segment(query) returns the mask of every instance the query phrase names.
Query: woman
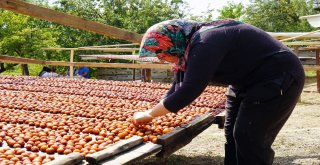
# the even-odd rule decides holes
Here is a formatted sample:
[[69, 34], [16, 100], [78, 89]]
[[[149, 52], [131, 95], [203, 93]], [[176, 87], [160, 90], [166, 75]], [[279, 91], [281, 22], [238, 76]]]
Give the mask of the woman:
[[173, 85], [163, 100], [153, 108], [144, 112], [137, 112], [133, 117], [133, 123], [138, 124], [143, 124], [150, 121], [154, 118], [171, 112], [175, 113], [189, 104], [199, 96], [210, 82], [215, 82], [229, 85], [227, 93], [225, 131], [226, 142], [225, 147], [225, 164], [236, 165], [248, 165], [273, 164], [274, 152], [271, 147], [272, 143], [292, 112], [302, 90], [304, 82], [304, 73], [303, 68], [299, 60], [291, 50], [270, 36], [265, 32], [253, 26], [233, 20], [226, 19], [214, 21], [209, 23], [200, 23], [183, 20], [171, 20], [158, 23], [147, 30], [142, 41], [140, 55], [142, 57], [157, 57], [161, 60], [174, 63], [175, 79]]

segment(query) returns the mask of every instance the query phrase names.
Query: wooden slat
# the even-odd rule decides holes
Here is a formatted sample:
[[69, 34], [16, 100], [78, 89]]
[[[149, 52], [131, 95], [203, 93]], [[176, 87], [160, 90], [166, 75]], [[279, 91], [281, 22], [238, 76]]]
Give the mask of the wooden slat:
[[68, 50], [95, 50], [107, 52], [128, 52], [132, 53], [131, 52], [139, 50], [139, 48], [102, 48], [86, 47], [81, 47], [79, 48], [42, 48], [42, 50], [50, 50], [54, 51], [55, 49], [55, 51]]
[[180, 138], [182, 139], [186, 137], [187, 135], [187, 131], [186, 129], [182, 127], [179, 127], [166, 134], [161, 136], [161, 137], [157, 139], [157, 144], [159, 144], [165, 147], [166, 146], [170, 146], [168, 145], [174, 144], [180, 140]]
[[302, 45], [300, 46], [307, 45], [320, 45], [320, 42], [318, 41], [311, 42], [307, 41], [309, 42], [299, 41], [295, 41], [297, 42], [283, 42], [284, 45], [292, 46], [296, 46], [294, 45], [298, 46]]
[[284, 39], [281, 40], [282, 42], [291, 40], [301, 38], [305, 36], [309, 36], [308, 35], [320, 32], [320, 30], [315, 30], [317, 31], [308, 32], [304, 34], [299, 35]]
[[[268, 34], [275, 38], [280, 39], [288, 38], [292, 37], [299, 36], [302, 38], [320, 38], [320, 33], [317, 33], [305, 35], [302, 34], [305, 34], [309, 32], [268, 32]], [[302, 36], [301, 35], [303, 35], [303, 36]]]
[[130, 46], [137, 46], [141, 44], [137, 43], [134, 43], [132, 44], [122, 44], [108, 45], [93, 46], [92, 46], [78, 47], [81, 48], [108, 48], [109, 46], [109, 48], [113, 47], [117, 47]]
[[161, 61], [156, 57], [145, 57], [141, 58], [137, 55], [122, 55], [106, 54], [92, 54], [90, 55], [78, 55], [82, 58], [80, 59], [115, 59], [132, 60], [136, 61], [151, 62], [155, 62], [159, 63]]
[[8, 63], [12, 63], [25, 64], [38, 64], [45, 65], [45, 61], [43, 60], [31, 59], [27, 58], [23, 58], [10, 56], [4, 55], [0, 55], [0, 61]]
[[205, 127], [212, 125], [215, 119], [215, 118], [212, 114], [208, 113], [207, 113], [203, 115], [198, 117], [192, 121], [188, 124], [182, 127], [186, 128], [189, 136], [193, 136], [191, 137], [193, 138], [203, 131], [204, 129], [205, 131]]
[[139, 50], [139, 48], [78, 48], [78, 50], [95, 50], [107, 52], [128, 52], [132, 53], [131, 52]]
[[75, 66], [84, 67], [82, 66], [91, 67], [95, 67], [114, 68], [136, 68], [141, 69], [145, 68], [156, 69], [170, 69], [173, 67], [169, 64], [160, 64], [142, 63], [138, 64], [124, 63], [103, 63], [83, 62], [72, 62], [74, 63], [59, 61], [48, 61], [31, 59], [8, 56], [0, 55], [0, 61], [6, 63], [28, 64], [38, 64], [43, 65], [62, 66]]
[[64, 155], [52, 161], [45, 164], [46, 165], [73, 165], [81, 163], [83, 159], [82, 155], [79, 153], [75, 152], [67, 155]]
[[215, 119], [215, 117], [208, 113], [198, 117], [188, 124], [181, 127], [175, 129], [167, 134], [163, 135], [157, 140], [157, 144], [161, 144], [162, 146], [162, 150], [155, 156], [163, 158], [167, 157], [179, 149], [183, 147], [192, 141], [193, 138], [195, 137], [210, 126], [211, 126], [213, 122]]
[[304, 65], [303, 68], [304, 66], [304, 70], [308, 71], [311, 70], [320, 71], [320, 66], [318, 65]]
[[89, 31], [107, 36], [113, 37], [137, 43], [141, 43], [140, 42], [142, 38], [142, 35], [132, 32], [127, 31], [122, 29], [88, 20], [83, 19], [83, 18], [67, 14], [53, 10], [41, 7], [34, 5], [18, 0], [0, 0], [0, 8], [12, 11], [44, 20], [57, 23], [59, 24], [66, 25], [71, 27]]
[[61, 48], [53, 47], [51, 48], [42, 48], [42, 50], [54, 50], [58, 51], [67, 50], [78, 50], [78, 48]]
[[143, 143], [143, 138], [139, 136], [135, 136], [125, 140], [121, 141], [112, 146], [111, 146], [104, 150], [91, 154], [86, 156], [86, 161], [88, 161], [90, 163], [95, 164], [101, 162], [101, 161], [109, 158], [117, 154], [128, 150], [135, 146], [139, 145], [139, 144]]
[[161, 145], [155, 144], [148, 142], [150, 143], [144, 143], [134, 148], [129, 151], [122, 153], [119, 155], [105, 161], [99, 163], [99, 164], [104, 165], [114, 165], [127, 164], [132, 163], [138, 160], [140, 160], [148, 156], [158, 152], [161, 150]]

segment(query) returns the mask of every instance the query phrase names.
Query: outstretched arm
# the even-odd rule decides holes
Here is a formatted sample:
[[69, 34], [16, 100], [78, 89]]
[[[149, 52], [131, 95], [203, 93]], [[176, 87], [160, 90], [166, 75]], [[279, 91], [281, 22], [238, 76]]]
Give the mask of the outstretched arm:
[[200, 95], [205, 89], [208, 84], [212, 79], [215, 72], [223, 57], [226, 53], [226, 49], [215, 49], [214, 45], [202, 43], [194, 46], [190, 52], [188, 59], [188, 64], [184, 79], [182, 85], [174, 92], [167, 97], [156, 106], [150, 110], [144, 112], [136, 113], [132, 120], [136, 124], [143, 124], [152, 120], [152, 118], [163, 115], [170, 112], [174, 112], [175, 113], [179, 110], [188, 105]]

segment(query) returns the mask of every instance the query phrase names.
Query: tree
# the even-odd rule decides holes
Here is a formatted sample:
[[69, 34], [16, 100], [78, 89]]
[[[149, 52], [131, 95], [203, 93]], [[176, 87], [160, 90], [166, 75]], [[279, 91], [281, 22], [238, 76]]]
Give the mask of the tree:
[[314, 13], [313, 8], [313, 1], [297, 0], [253, 0], [251, 5], [248, 6], [245, 13], [244, 21], [260, 28], [267, 31], [280, 32], [284, 31], [288, 32], [301, 31], [311, 31], [312, 27], [304, 20], [300, 20], [299, 17], [305, 15], [309, 15]]
[[242, 3], [235, 4], [235, 3], [228, 2], [226, 6], [222, 7], [222, 9], [218, 11], [220, 15], [219, 14], [218, 19], [229, 18], [235, 19], [237, 20], [241, 20], [241, 16], [243, 16], [245, 12], [244, 9], [244, 7]]
[[[46, 47], [53, 47], [57, 46], [56, 43], [56, 38], [50, 33], [48, 29], [42, 29], [32, 28], [34, 29], [28, 28], [24, 28], [24, 29], [4, 38], [3, 39], [0, 43], [1, 46], [4, 51], [11, 55], [22, 57], [30, 58], [47, 59], [47, 57], [43, 50], [41, 50], [41, 48]], [[29, 75], [28, 67], [27, 64], [22, 64], [22, 75]]]

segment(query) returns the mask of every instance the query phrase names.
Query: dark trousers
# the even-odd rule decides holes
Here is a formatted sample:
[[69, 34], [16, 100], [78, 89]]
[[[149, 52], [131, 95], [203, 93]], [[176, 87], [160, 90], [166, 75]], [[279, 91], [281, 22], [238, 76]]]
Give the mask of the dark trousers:
[[270, 165], [273, 163], [274, 155], [275, 154], [271, 146], [280, 130], [283, 126], [291, 114], [298, 100], [303, 88], [304, 80], [296, 80], [288, 73], [284, 73], [284, 75], [257, 84], [249, 88], [243, 89], [230, 86], [227, 95], [226, 109], [225, 132], [226, 141], [225, 148], [225, 165]]

